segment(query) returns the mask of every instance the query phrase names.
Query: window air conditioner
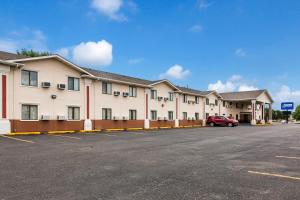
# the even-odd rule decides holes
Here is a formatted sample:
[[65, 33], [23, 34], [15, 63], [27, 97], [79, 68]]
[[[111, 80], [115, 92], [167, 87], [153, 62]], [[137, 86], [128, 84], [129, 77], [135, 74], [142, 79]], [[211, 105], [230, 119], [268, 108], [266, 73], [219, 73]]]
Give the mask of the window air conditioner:
[[51, 83], [49, 82], [42, 82], [41, 84], [42, 88], [49, 88], [51, 85]]
[[58, 115], [57, 118], [57, 120], [62, 121], [66, 120], [66, 117], [62, 115]]
[[50, 116], [48, 115], [41, 115], [41, 120], [46, 120], [44, 121], [49, 120], [50, 120]]
[[65, 84], [57, 84], [57, 88], [60, 90], [65, 90], [66, 86]]

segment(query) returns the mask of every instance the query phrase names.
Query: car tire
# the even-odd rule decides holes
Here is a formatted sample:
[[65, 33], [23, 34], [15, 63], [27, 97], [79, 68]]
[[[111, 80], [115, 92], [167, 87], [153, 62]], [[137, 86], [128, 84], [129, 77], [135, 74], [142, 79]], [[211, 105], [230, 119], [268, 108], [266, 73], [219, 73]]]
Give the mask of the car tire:
[[216, 125], [212, 122], [209, 123], [210, 127], [214, 127]]
[[233, 124], [232, 123], [228, 123], [228, 127], [233, 127]]

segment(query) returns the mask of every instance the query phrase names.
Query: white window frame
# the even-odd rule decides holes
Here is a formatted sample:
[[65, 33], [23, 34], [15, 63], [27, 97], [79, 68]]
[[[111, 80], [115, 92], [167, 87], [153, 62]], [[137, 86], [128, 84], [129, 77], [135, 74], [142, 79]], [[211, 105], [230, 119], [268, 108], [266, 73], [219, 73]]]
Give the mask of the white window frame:
[[129, 86], [129, 97], [137, 97], [137, 87], [133, 86]]
[[[20, 120], [21, 121], [39, 121], [39, 105], [38, 104], [26, 103], [21, 103], [21, 111], [20, 115], [21, 113]], [[36, 106], [37, 108], [37, 119], [23, 119], [23, 112], [22, 114], [23, 109], [23, 105], [26, 106]]]
[[[101, 110], [102, 114], [101, 112], [102, 116], [102, 120], [112, 120], [112, 108], [102, 108], [102, 112]], [[108, 119], [107, 115], [108, 117], [107, 111], [110, 111], [110, 116]], [[104, 110], [106, 110], [106, 115], [104, 118]]]
[[174, 101], [174, 93], [173, 92], [169, 92], [169, 101]]
[[[157, 110], [152, 110], [150, 111], [151, 117], [151, 121], [156, 121], [158, 119], [157, 116]], [[154, 119], [152, 114], [155, 113], [155, 119]]]
[[[80, 91], [80, 78], [71, 76], [68, 76], [67, 79], [67, 83], [68, 91], [73, 91], [77, 92]], [[69, 79], [73, 79], [73, 89], [70, 89]], [[75, 88], [75, 80], [78, 80], [78, 90], [76, 89]]]
[[[168, 111], [168, 119], [169, 121], [173, 121], [174, 119], [174, 111]], [[172, 113], [172, 118], [170, 118], [170, 114]]]
[[[101, 85], [102, 87], [102, 94], [112, 95], [112, 83], [111, 82], [107, 82], [103, 81]], [[104, 85], [106, 85], [106, 89], [105, 90], [107, 91], [104, 91]]]
[[[39, 78], [38, 71], [27, 69], [22, 69], [21, 71], [21, 82], [20, 80], [21, 86], [28, 87], [34, 87], [34, 88], [38, 87], [39, 83], [38, 79], [39, 81]], [[22, 75], [23, 73], [22, 72], [29, 72], [29, 81], [28, 79], [29, 84], [27, 85], [22, 83], [22, 79], [23, 75]], [[37, 76], [36, 81], [36, 85], [30, 85], [30, 73], [32, 73], [32, 72], [36, 73], [36, 78]]]
[[182, 114], [183, 120], [187, 120], [188, 118], [188, 113], [186, 112], [182, 112]]
[[[130, 109], [129, 112], [129, 120], [137, 120], [137, 110], [135, 109]], [[133, 115], [131, 114], [136, 113]]]
[[153, 99], [157, 99], [157, 90], [151, 89], [150, 94], [150, 98]]
[[[81, 110], [80, 106], [70, 105], [71, 106], [67, 106], [67, 121], [80, 121], [81, 119]], [[77, 108], [79, 109], [79, 116], [78, 117], [80, 118], [77, 119], [73, 118], [75, 119], [70, 119], [69, 116], [69, 108], [72, 108], [73, 109], [72, 113], [73, 111], [72, 115], [74, 115], [75, 112], [74, 109]]]

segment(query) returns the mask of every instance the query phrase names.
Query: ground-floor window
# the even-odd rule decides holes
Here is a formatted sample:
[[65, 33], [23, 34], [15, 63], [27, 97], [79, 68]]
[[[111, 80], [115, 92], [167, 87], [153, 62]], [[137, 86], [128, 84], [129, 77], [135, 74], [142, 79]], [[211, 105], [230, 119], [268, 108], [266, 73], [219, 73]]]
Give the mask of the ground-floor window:
[[199, 113], [195, 113], [195, 120], [199, 120]]
[[187, 120], [187, 112], [183, 112], [183, 120]]
[[80, 120], [80, 109], [79, 107], [69, 106], [68, 109], [68, 120]]
[[112, 118], [112, 109], [110, 108], [102, 108], [102, 119], [105, 120], [111, 120]]
[[156, 110], [152, 110], [151, 113], [151, 120], [157, 120], [157, 111]]
[[209, 113], [206, 113], [206, 119], [208, 119], [209, 115]]
[[137, 120], [137, 111], [135, 110], [129, 110], [129, 120]]
[[169, 120], [173, 120], [173, 111], [169, 111], [168, 114], [168, 118]]
[[23, 104], [22, 107], [21, 116], [22, 114], [21, 119], [24, 120], [38, 120], [38, 106], [36, 105], [31, 105]]

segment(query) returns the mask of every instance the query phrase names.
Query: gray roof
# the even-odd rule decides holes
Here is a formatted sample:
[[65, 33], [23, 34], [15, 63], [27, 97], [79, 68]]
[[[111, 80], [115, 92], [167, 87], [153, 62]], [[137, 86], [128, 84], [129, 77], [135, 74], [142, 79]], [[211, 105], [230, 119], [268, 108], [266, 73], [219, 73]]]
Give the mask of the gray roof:
[[88, 68], [82, 67], [81, 68], [95, 76], [100, 78], [109, 79], [125, 82], [128, 82], [134, 84], [146, 85], [150, 85], [151, 84], [155, 82], [153, 81], [152, 81], [144, 79], [136, 78], [128, 76], [118, 74], [107, 72], [102, 71]]
[[18, 59], [27, 58], [27, 56], [21, 55], [16, 54], [2, 51], [0, 51], [0, 60], [13, 60]]
[[235, 92], [219, 93], [220, 96], [225, 100], [248, 100], [255, 99], [264, 92], [267, 90], [255, 90], [253, 91], [249, 91]]
[[213, 92], [214, 91], [202, 91], [189, 88], [185, 87], [182, 87], [178, 86], [179, 89], [184, 93], [197, 94], [195, 95], [205, 96]]

